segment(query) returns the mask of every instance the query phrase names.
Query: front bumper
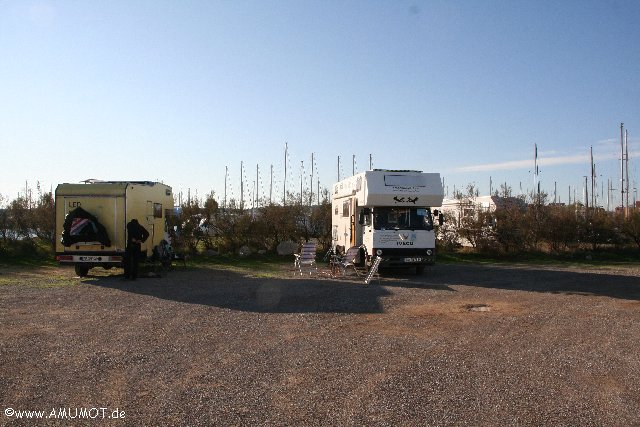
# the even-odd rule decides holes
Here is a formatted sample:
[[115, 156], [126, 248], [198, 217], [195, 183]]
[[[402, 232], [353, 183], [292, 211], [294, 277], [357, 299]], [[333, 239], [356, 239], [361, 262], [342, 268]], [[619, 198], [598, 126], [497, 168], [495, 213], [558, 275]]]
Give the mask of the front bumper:
[[374, 248], [371, 254], [371, 257], [379, 256], [382, 258], [381, 265], [384, 266], [400, 266], [423, 265], [431, 265], [435, 263], [436, 259], [436, 253], [435, 248], [413, 249], [380, 248]]

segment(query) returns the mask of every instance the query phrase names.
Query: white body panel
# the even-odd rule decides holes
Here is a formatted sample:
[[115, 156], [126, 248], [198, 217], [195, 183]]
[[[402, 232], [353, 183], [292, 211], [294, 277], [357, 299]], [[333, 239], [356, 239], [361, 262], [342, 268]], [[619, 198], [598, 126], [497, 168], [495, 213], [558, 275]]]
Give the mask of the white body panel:
[[334, 184], [333, 193], [333, 200], [354, 196], [358, 199], [358, 206], [366, 207], [383, 206], [421, 206], [426, 207], [441, 206], [444, 195], [442, 184], [439, 173], [404, 172], [374, 170], [361, 173]]

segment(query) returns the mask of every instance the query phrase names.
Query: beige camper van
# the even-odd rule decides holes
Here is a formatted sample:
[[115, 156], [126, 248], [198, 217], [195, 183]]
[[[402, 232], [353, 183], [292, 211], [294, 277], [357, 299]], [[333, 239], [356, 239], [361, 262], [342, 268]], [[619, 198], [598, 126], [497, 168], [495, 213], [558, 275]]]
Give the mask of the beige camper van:
[[79, 184], [61, 184], [57, 186], [55, 194], [56, 224], [56, 260], [62, 264], [73, 265], [78, 276], [86, 276], [90, 268], [100, 266], [106, 269], [123, 265], [126, 242], [126, 225], [132, 219], [137, 219], [148, 231], [150, 236], [142, 245], [142, 257], [151, 257], [155, 246], [159, 246], [163, 240], [169, 242], [167, 219], [173, 212], [173, 197], [171, 187], [157, 182], [137, 181], [97, 181], [92, 180]]

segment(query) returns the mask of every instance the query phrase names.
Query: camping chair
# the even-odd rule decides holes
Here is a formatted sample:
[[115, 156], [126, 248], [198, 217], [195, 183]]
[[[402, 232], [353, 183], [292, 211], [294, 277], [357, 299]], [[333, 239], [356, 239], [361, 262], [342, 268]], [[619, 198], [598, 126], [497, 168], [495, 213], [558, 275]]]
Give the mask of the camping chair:
[[353, 268], [357, 276], [361, 276], [356, 265], [356, 259], [359, 257], [360, 247], [355, 246], [349, 248], [346, 252], [343, 257], [339, 259], [337, 263], [341, 267], [343, 276], [345, 276], [347, 268]]
[[309, 274], [311, 274], [313, 270], [317, 271], [316, 260], [316, 243], [306, 243], [302, 245], [300, 253], [294, 254], [295, 258], [294, 262], [294, 266], [298, 268], [302, 276], [303, 272], [303, 268], [308, 266], [309, 270]]

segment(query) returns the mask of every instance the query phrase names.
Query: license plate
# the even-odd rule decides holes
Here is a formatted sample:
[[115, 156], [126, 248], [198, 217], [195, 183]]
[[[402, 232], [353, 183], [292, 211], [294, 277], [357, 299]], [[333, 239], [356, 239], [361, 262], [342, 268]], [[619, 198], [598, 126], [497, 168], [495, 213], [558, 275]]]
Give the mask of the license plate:
[[101, 261], [102, 259], [102, 257], [96, 256], [80, 256], [79, 259], [79, 261], [90, 262]]
[[410, 263], [421, 262], [422, 260], [422, 258], [404, 258], [404, 262], [406, 263]]

